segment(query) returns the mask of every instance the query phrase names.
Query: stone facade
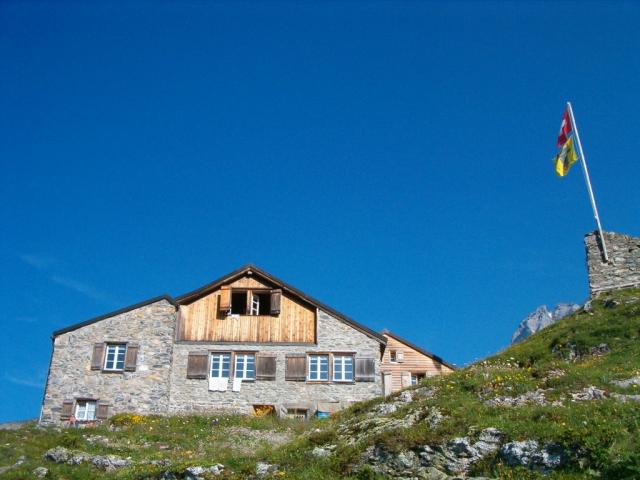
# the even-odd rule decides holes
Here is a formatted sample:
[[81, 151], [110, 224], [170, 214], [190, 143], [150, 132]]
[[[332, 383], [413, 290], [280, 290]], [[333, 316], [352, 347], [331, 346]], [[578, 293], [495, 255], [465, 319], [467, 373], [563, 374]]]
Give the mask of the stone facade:
[[[252, 404], [274, 405], [279, 413], [289, 408], [308, 408], [310, 412], [315, 412], [319, 402], [334, 403], [337, 409], [353, 402], [369, 399], [382, 394], [382, 382], [380, 374], [381, 346], [379, 342], [318, 309], [317, 316], [317, 344], [299, 345], [208, 343], [198, 342], [178, 342], [173, 349], [173, 366], [171, 374], [170, 401], [170, 413], [178, 413], [190, 411], [210, 411], [218, 409], [225, 409], [248, 413], [252, 413]], [[187, 359], [189, 352], [196, 350], [201, 351], [258, 352], [276, 355], [276, 380], [258, 380], [250, 382], [242, 382], [241, 392], [233, 392], [230, 385], [226, 392], [209, 392], [207, 379], [187, 379]], [[375, 382], [327, 383], [311, 383], [285, 380], [285, 355], [295, 353], [316, 353], [333, 352], [354, 353], [356, 357], [376, 358]]]
[[[50, 367], [42, 408], [40, 422], [46, 424], [59, 423], [63, 401], [82, 398], [109, 401], [109, 414], [121, 412], [137, 412], [147, 414], [167, 412], [169, 408], [169, 385], [175, 324], [175, 307], [166, 300], [160, 301], [90, 324], [55, 337]], [[139, 345], [136, 369], [131, 372], [108, 373], [98, 370], [91, 370], [91, 361], [94, 344], [99, 342], [134, 343]]]
[[[312, 415], [317, 409], [335, 411], [353, 402], [369, 399], [382, 394], [380, 362], [384, 341], [373, 333], [341, 319], [318, 308], [316, 312], [316, 342], [296, 344], [254, 343], [221, 343], [176, 341], [177, 310], [175, 301], [169, 297], [158, 298], [54, 333], [53, 351], [40, 420], [41, 424], [64, 424], [70, 411], [63, 415], [64, 403], [69, 408], [79, 400], [95, 400], [97, 405], [108, 403], [108, 416], [123, 412], [146, 414], [174, 414], [223, 410], [251, 413], [254, 405], [273, 405], [278, 413], [284, 413], [288, 408], [305, 409]], [[274, 380], [244, 381], [239, 392], [233, 392], [230, 383], [226, 392], [209, 391], [208, 379], [187, 379], [187, 355], [193, 351], [255, 352], [276, 355], [276, 374]], [[308, 353], [332, 353], [353, 354], [354, 358], [373, 358], [375, 363], [374, 381], [330, 382], [285, 381], [285, 355]], [[110, 372], [91, 368], [95, 344], [122, 343], [139, 345], [135, 371]]]
[[590, 292], [592, 296], [605, 291], [636, 286], [640, 286], [640, 238], [606, 231], [604, 235], [609, 258], [609, 262], [604, 262], [597, 232], [585, 235], [585, 240]]

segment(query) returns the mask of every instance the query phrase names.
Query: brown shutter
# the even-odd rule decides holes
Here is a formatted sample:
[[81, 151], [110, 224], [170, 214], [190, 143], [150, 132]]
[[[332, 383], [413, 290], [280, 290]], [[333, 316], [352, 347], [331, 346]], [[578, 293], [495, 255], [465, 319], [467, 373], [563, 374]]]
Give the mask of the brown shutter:
[[124, 370], [127, 371], [135, 371], [137, 362], [137, 356], [139, 348], [139, 345], [135, 344], [127, 344], [126, 347], [125, 359]]
[[270, 315], [279, 315], [281, 310], [281, 300], [282, 292], [279, 288], [271, 291], [270, 306]]
[[231, 286], [222, 286], [220, 291], [220, 295], [219, 299], [218, 308], [220, 312], [225, 313], [231, 308]]
[[285, 380], [298, 381], [305, 381], [307, 375], [306, 354], [290, 354], [286, 356], [286, 363]]
[[104, 364], [104, 360], [105, 344], [103, 343], [96, 343], [93, 348], [93, 352], [91, 362], [91, 370], [102, 370]]
[[411, 372], [402, 372], [401, 375], [401, 384], [402, 388], [408, 387], [411, 386]]
[[97, 402], [96, 411], [96, 418], [99, 419], [104, 419], [108, 418], [109, 414], [109, 408], [110, 404], [108, 402], [104, 401], [99, 401]]
[[208, 352], [189, 352], [187, 366], [187, 378], [194, 379], [206, 379], [208, 375]]
[[74, 401], [75, 400], [65, 400], [62, 404], [61, 414], [60, 417], [62, 420], [66, 420], [70, 418], [73, 413]]
[[276, 376], [276, 356], [272, 355], [268, 355], [258, 354], [256, 357], [256, 380], [275, 380]]
[[403, 350], [400, 349], [396, 351], [396, 361], [399, 363], [403, 363], [404, 361], [404, 354]]
[[360, 382], [371, 382], [375, 381], [375, 358], [355, 358], [355, 381]]

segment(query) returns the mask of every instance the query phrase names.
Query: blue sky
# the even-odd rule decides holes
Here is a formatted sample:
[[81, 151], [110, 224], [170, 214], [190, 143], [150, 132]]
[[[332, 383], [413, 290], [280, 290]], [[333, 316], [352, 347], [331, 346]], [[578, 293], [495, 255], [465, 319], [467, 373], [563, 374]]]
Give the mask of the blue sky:
[[565, 101], [573, 101], [605, 229], [640, 236], [637, 207], [640, 203], [637, 113], [640, 109], [640, 3], [479, 2], [148, 2], [1, 2], [0, 11], [0, 211], [3, 227], [0, 237], [2, 321], [0, 420], [37, 417], [48, 365], [52, 330], [164, 293], [180, 295], [250, 261], [374, 329], [389, 328], [460, 366], [505, 347], [520, 319], [541, 304], [583, 300], [588, 296], [583, 235], [595, 228], [580, 167], [576, 166], [564, 180], [555, 177], [551, 161]]

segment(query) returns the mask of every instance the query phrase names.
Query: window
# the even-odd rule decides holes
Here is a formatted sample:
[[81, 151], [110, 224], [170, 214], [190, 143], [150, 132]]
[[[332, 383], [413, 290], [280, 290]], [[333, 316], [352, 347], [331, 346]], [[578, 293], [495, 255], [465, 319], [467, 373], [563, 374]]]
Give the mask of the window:
[[246, 380], [255, 380], [255, 354], [245, 354], [235, 353], [235, 378]]
[[119, 371], [124, 370], [125, 360], [126, 344], [109, 344], [106, 351], [104, 369], [109, 370]]
[[230, 353], [211, 353], [211, 378], [230, 378], [230, 360], [231, 356]]
[[231, 314], [246, 315], [247, 311], [247, 291], [241, 291], [233, 290], [231, 296]]
[[271, 315], [271, 291], [255, 290], [239, 290], [233, 289], [231, 296], [231, 306], [230, 313], [240, 315]]
[[329, 360], [328, 355], [309, 355], [309, 365], [308, 380], [313, 381], [325, 381], [329, 380], [328, 368], [329, 364]]
[[390, 350], [390, 363], [397, 363], [397, 351], [395, 350]]
[[91, 400], [78, 400], [76, 406], [75, 415], [76, 421], [92, 421], [96, 419], [96, 402]]
[[411, 385], [417, 385], [425, 376], [424, 374], [420, 374], [412, 373], [411, 376]]
[[308, 415], [308, 411], [307, 409], [299, 408], [287, 408], [286, 413], [286, 417], [289, 418], [301, 420], [306, 420]]
[[334, 355], [333, 360], [333, 380], [337, 382], [348, 382], [353, 381], [353, 356], [349, 355]]

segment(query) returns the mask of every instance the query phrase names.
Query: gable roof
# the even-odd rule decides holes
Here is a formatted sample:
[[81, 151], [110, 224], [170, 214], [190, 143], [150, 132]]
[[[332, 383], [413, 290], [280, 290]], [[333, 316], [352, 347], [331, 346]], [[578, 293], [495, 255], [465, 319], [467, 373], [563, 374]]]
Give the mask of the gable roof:
[[440, 357], [422, 348], [392, 332], [386, 329], [385, 328], [382, 332], [383, 335], [389, 336], [424, 355], [429, 357], [434, 360], [444, 365], [453, 370], [458, 369], [454, 365], [446, 361]]
[[176, 307], [180, 305], [188, 304], [213, 292], [221, 286], [231, 282], [247, 274], [260, 277], [275, 286], [317, 308], [326, 312], [346, 324], [384, 345], [387, 343], [384, 336], [310, 296], [266, 272], [252, 264], [248, 264], [227, 274], [200, 288], [174, 298], [167, 294], [164, 294], [82, 322], [71, 325], [65, 328], [54, 331], [52, 335], [54, 337], [120, 314], [143, 307], [161, 300], [165, 300]]
[[178, 305], [191, 303], [211, 293], [220, 287], [237, 279], [245, 275], [254, 275], [263, 279], [286, 292], [304, 301], [314, 307], [324, 311], [346, 324], [385, 345], [386, 343], [384, 336], [325, 304], [252, 264], [247, 264], [240, 268], [223, 276], [204, 286], [175, 298]]

